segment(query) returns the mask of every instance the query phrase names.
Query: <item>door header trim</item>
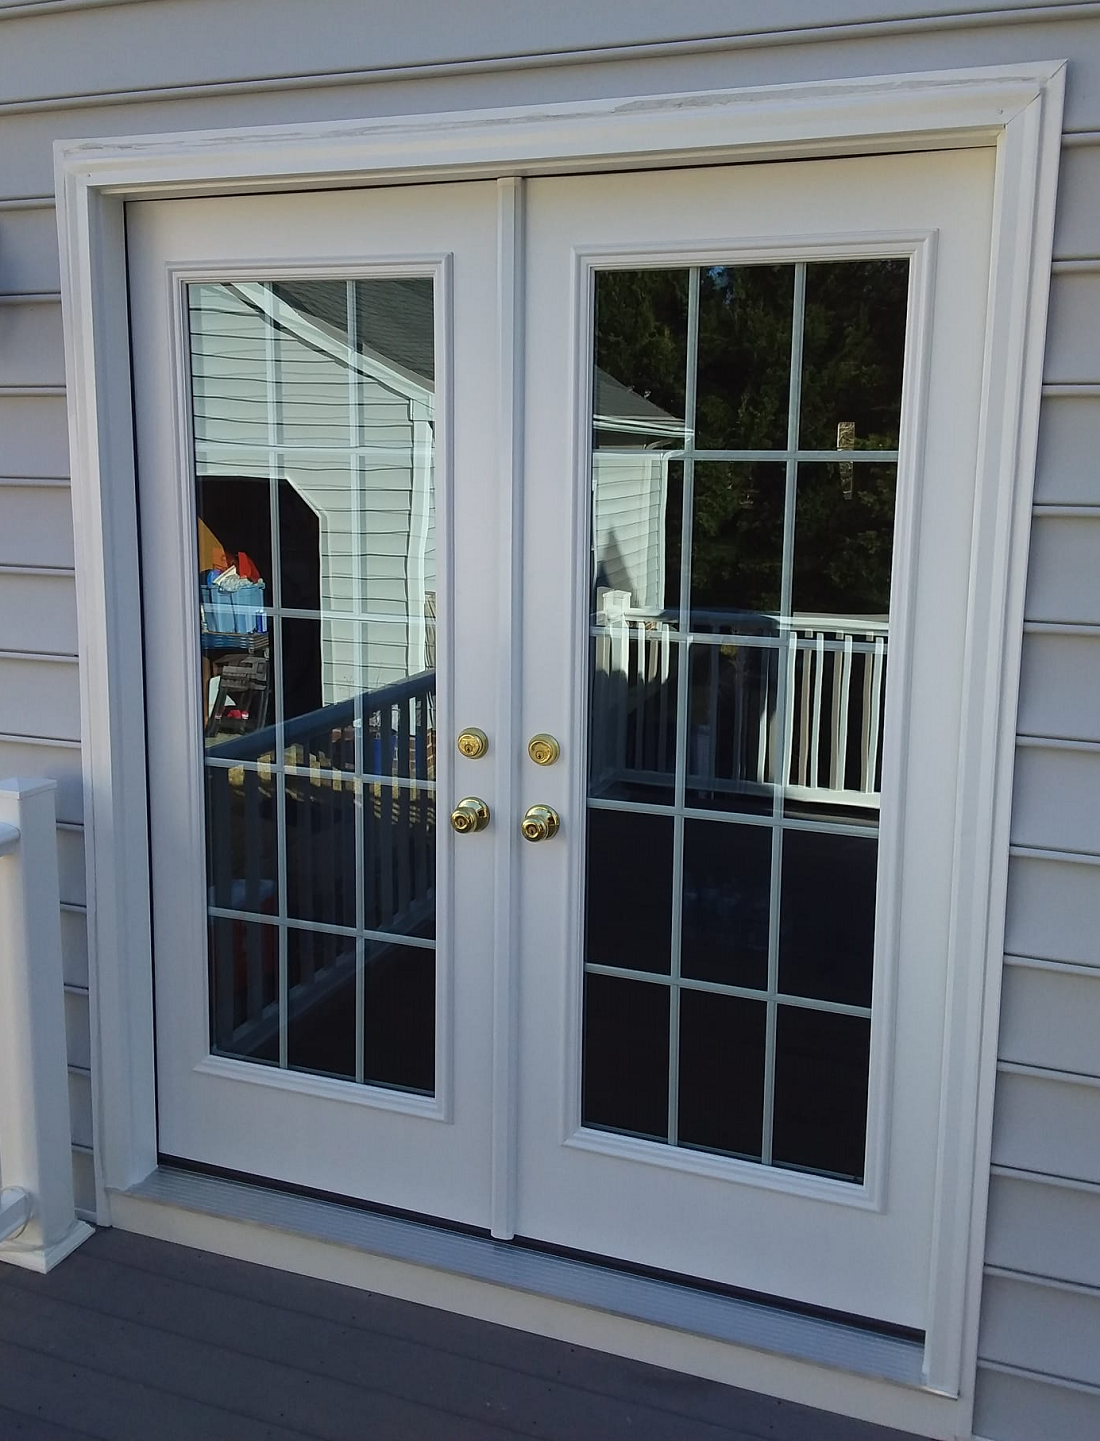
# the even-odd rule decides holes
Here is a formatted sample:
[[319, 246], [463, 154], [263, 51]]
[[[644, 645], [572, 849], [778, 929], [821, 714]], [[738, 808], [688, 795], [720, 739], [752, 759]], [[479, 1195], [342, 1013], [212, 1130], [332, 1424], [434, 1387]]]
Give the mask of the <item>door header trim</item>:
[[[80, 643], [80, 680], [89, 894], [89, 961], [99, 1219], [111, 1220], [110, 1193], [130, 1190], [157, 1165], [141, 618], [125, 241], [124, 200], [755, 161], [981, 145], [996, 147], [997, 164], [972, 565], [975, 582], [967, 620], [968, 664], [983, 677], [961, 736], [956, 863], [959, 874], [952, 914], [940, 1146], [923, 1385], [939, 1397], [957, 1397], [959, 1434], [969, 1432], [973, 1398], [999, 1010], [1017, 688], [1066, 62], [1048, 61], [994, 68], [300, 125], [58, 142], [55, 157]], [[495, 445], [499, 465], [507, 464], [515, 443], [503, 430]], [[501, 210], [502, 236], [516, 224]]]
[[651, 168], [996, 143], [1009, 126], [1045, 95], [1060, 91], [1064, 60], [962, 71], [931, 72], [762, 87], [343, 121], [56, 142], [55, 158], [59, 200], [64, 187], [153, 198], [210, 193], [549, 174], [619, 168]]

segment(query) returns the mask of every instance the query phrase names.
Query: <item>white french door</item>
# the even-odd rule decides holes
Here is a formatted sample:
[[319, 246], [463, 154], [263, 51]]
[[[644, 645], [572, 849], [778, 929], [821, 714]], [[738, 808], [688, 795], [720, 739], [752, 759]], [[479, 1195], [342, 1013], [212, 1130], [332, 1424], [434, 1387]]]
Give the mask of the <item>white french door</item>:
[[492, 551], [496, 500], [488, 457], [493, 423], [495, 185], [482, 184], [132, 205], [128, 221], [146, 634], [159, 1149], [170, 1156], [480, 1226], [488, 1225], [490, 1068], [484, 1026], [491, 1009], [492, 832], [470, 835], [460, 848], [435, 816], [450, 813], [456, 786], [492, 798], [498, 753], [473, 766], [455, 754], [455, 722], [477, 725], [497, 684], [496, 590], [482, 557]]
[[925, 1325], [940, 1119], [940, 1072], [968, 574], [992, 184], [991, 156], [974, 151], [530, 181], [528, 199], [523, 715], [525, 728], [561, 738], [560, 764], [524, 767], [524, 796], [561, 812], [559, 836], [520, 854], [522, 934], [517, 1232], [571, 1248], [920, 1329]]
[[[992, 188], [990, 151], [942, 153], [526, 181], [521, 498], [499, 476], [497, 187], [490, 182], [136, 205], [129, 224], [146, 626], [160, 1146], [165, 1155], [422, 1213], [665, 1272], [923, 1329], [933, 1228], [957, 759]], [[521, 674], [520, 755], [503, 754], [492, 729], [515, 664]], [[496, 956], [495, 876], [519, 888], [518, 947]], [[520, 591], [501, 591], [498, 538], [523, 514]], [[519, 998], [514, 1013], [493, 989], [510, 970]], [[518, 766], [519, 805], [499, 807]]]

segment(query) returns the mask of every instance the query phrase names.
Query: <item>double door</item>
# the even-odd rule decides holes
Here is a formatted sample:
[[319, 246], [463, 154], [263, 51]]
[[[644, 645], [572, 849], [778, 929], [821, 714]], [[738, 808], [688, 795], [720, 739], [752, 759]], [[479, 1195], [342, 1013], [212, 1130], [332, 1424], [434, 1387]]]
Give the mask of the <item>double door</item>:
[[937, 1151], [950, 866], [992, 162], [979, 152], [138, 204], [128, 217], [141, 517], [153, 879], [159, 1141], [164, 1156], [919, 1329], [925, 1318]]

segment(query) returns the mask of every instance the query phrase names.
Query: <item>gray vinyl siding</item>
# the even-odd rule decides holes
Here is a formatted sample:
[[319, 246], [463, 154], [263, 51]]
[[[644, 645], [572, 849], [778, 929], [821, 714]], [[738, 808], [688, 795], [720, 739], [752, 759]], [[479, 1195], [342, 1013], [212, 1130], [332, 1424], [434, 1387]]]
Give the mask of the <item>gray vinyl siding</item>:
[[975, 1431], [1000, 1441], [1077, 1441], [1100, 1432], [1100, 464], [1100, 139], [1100, 86], [1090, 91], [1092, 135], [1072, 139], [1063, 151], [1027, 597], [1011, 834], [1012, 844], [987, 1240], [987, 1273], [982, 1302]]
[[940, 0], [938, 20], [921, 0], [892, 0], [890, 20], [866, 0], [777, 0], [766, 12], [717, 0], [682, 0], [673, 13], [660, 6], [594, 6], [582, 0], [537, 7], [538, 55], [533, 55], [531, 6], [449, 6], [426, 0], [375, 9], [368, 28], [358, 0], [280, 9], [278, 25], [262, 0], [179, 0], [61, 8], [45, 0], [30, 13], [0, 3], [0, 667], [0, 772], [57, 777], [75, 1164], [82, 1207], [93, 1207], [79, 737], [57, 256], [51, 195], [53, 139], [220, 127], [910, 71], [1065, 57], [1070, 61], [1018, 719], [1020, 742], [1013, 810], [1000, 1069], [997, 1089], [975, 1432], [994, 1441], [1077, 1441], [1100, 1432], [1100, 992], [1100, 258], [1100, 19], [1091, 6], [1006, 7], [967, 17], [974, 0]]

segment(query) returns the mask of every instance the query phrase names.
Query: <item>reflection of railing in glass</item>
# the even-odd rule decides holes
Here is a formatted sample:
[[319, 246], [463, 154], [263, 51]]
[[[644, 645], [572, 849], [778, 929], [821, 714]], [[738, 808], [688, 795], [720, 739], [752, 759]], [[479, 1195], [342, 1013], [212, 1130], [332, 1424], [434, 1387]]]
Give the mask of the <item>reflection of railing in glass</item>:
[[[768, 617], [758, 617], [760, 634], [752, 634], [741, 617], [733, 630], [728, 617], [698, 617], [690, 640], [692, 692], [687, 740], [687, 790], [709, 798], [771, 797], [782, 754], [786, 757], [783, 791], [786, 802], [877, 810], [879, 803], [887, 641], [885, 620], [795, 614], [783, 629]], [[675, 766], [676, 728], [674, 622], [614, 607], [613, 593], [603, 593], [606, 606], [594, 628], [593, 708], [603, 721], [593, 729], [590, 777], [593, 798], [624, 786], [668, 786]], [[787, 692], [794, 700], [786, 709], [786, 735], [781, 734], [776, 709], [778, 667], [785, 665]]]
[[[407, 939], [431, 928], [435, 905], [435, 715], [435, 671], [425, 672], [289, 721], [281, 728], [286, 781], [285, 891], [290, 918], [333, 938], [318, 958], [312, 946], [302, 946], [286, 1001], [298, 1024], [354, 979], [356, 960], [355, 893], [361, 884], [366, 902], [365, 929]], [[278, 729], [272, 727], [208, 748], [208, 881], [213, 930], [228, 919], [231, 936], [211, 938], [214, 1049], [265, 1060], [276, 1046], [280, 1023], [275, 928], [244, 924], [244, 917], [279, 919], [278, 852], [273, 844]], [[367, 965], [382, 970], [395, 947], [373, 946]], [[363, 875], [358, 876], [355, 830], [361, 815], [364, 830]], [[342, 915], [350, 925], [325, 924]], [[223, 913], [241, 913], [238, 922]]]

